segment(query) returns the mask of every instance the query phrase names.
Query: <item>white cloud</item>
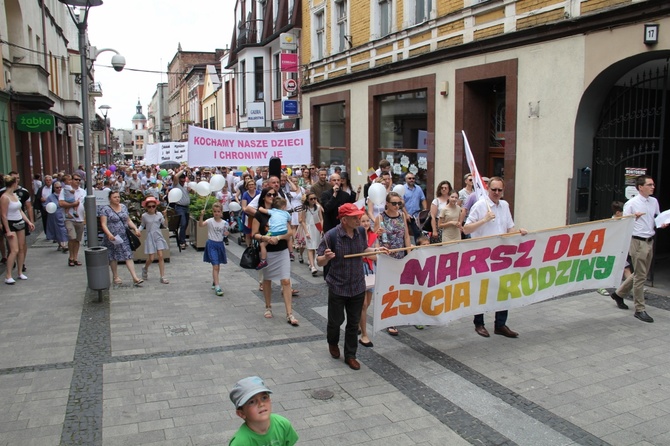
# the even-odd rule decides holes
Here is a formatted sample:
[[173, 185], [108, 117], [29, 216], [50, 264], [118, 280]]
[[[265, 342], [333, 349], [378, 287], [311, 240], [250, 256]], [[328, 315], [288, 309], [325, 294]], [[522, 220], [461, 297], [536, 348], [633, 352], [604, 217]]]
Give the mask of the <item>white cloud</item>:
[[[103, 96], [96, 99], [96, 108], [104, 104], [112, 107], [108, 114], [112, 127], [121, 128], [131, 128], [133, 115], [139, 98], [146, 116], [149, 103], [158, 83], [167, 81], [167, 66], [176, 53], [179, 43], [184, 51], [203, 51], [212, 52], [217, 48], [226, 48], [230, 46], [233, 29], [234, 0], [106, 0], [102, 6], [91, 8], [89, 15], [88, 28], [90, 44], [99, 48], [113, 48], [126, 58], [126, 70], [119, 73], [111, 68], [112, 52], [101, 53], [95, 65], [95, 81], [101, 83]], [[132, 71], [127, 68], [141, 70], [160, 71], [164, 74]]]

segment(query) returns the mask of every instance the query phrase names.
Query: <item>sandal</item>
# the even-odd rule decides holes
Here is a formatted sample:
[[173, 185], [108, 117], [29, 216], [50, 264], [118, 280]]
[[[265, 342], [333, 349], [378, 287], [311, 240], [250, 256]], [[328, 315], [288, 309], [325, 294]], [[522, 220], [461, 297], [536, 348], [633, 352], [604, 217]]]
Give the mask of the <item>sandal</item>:
[[68, 260], [68, 264], [70, 267], [74, 267], [75, 266], [75, 262], [71, 259]]
[[395, 327], [388, 327], [387, 330], [388, 334], [392, 336], [398, 336], [399, 333], [397, 328]]
[[290, 314], [286, 316], [287, 322], [293, 326], [299, 326], [298, 320], [291, 314]]
[[145, 281], [141, 279], [137, 279], [139, 280], [134, 281], [133, 285], [136, 287], [138, 287]]
[[261, 283], [259, 283], [259, 286], [258, 291], [261, 291], [262, 293], [263, 289], [263, 284]]
[[142, 267], [142, 271], [141, 273], [143, 281], [148, 279], [148, 270], [145, 265], [145, 267]]
[[293, 289], [291, 291], [291, 295], [294, 296], [300, 295], [299, 294], [299, 290]]
[[269, 308], [266, 308], [264, 313], [264, 317], [269, 319], [270, 318], [274, 317], [273, 316], [271, 308], [267, 307]]
[[74, 265], [78, 266], [82, 266], [82, 263], [78, 261], [74, 260], [76, 261], [73, 261]]
[[120, 278], [121, 277], [116, 277], [113, 279], [113, 283], [116, 285], [122, 285], [123, 282], [122, 281]]
[[160, 278], [160, 283], [164, 284], [168, 284], [170, 283], [169, 280], [163, 277]]

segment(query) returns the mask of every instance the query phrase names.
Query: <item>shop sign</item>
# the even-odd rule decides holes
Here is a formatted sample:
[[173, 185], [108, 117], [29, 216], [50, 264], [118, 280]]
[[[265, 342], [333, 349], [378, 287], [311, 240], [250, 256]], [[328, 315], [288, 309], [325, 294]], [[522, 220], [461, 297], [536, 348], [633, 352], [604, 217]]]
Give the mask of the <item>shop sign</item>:
[[53, 131], [55, 127], [55, 117], [50, 114], [38, 112], [31, 112], [18, 115], [16, 121], [16, 128], [21, 131], [35, 133]]
[[292, 131], [299, 130], [298, 125], [298, 119], [286, 119], [284, 120], [276, 120], [272, 121], [272, 130], [276, 132], [287, 131]]

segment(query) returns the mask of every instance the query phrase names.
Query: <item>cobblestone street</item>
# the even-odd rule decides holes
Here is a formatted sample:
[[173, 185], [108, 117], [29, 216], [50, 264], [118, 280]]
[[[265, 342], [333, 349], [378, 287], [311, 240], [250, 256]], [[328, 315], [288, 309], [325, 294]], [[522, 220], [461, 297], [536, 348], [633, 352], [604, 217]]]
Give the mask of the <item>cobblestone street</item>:
[[238, 268], [242, 248], [231, 241], [228, 265], [222, 268], [223, 298], [211, 291], [211, 266], [202, 262], [202, 253], [189, 248], [180, 253], [171, 239], [171, 260], [166, 266], [170, 285], [159, 284], [156, 264], [142, 288], [134, 288], [126, 268], [119, 268], [125, 284], [112, 289], [98, 302], [98, 292], [86, 291], [86, 267], [68, 267], [66, 258], [41, 233], [31, 236], [27, 262], [29, 280], [0, 288], [0, 445], [225, 445], [241, 423], [227, 395], [238, 378], [259, 374], [273, 391], [274, 411], [291, 419], [303, 445], [651, 445], [670, 445], [670, 349], [670, 319], [664, 289], [649, 288], [648, 310], [657, 322], [647, 325], [633, 318], [633, 312], [619, 310], [610, 298], [590, 291], [511, 311], [509, 325], [522, 334], [516, 339], [478, 337], [468, 317], [445, 327], [402, 327], [397, 338], [377, 332], [373, 348], [359, 347], [360, 372], [329, 356], [325, 339], [326, 289], [322, 276], [312, 277], [306, 264], [293, 263], [294, 288], [301, 290], [294, 300], [294, 314], [300, 322], [299, 328], [286, 323], [278, 285], [273, 286], [273, 319], [263, 318], [264, 307], [255, 272]]

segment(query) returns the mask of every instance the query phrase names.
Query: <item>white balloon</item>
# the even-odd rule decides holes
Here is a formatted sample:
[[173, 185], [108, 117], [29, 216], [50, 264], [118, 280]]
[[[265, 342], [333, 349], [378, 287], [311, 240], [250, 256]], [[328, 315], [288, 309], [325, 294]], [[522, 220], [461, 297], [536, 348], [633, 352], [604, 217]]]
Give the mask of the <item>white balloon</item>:
[[203, 197], [210, 195], [211, 192], [209, 183], [206, 181], [201, 181], [199, 182], [198, 182], [195, 188], [197, 194]]
[[168, 202], [171, 203], [175, 203], [179, 201], [183, 196], [183, 194], [181, 190], [177, 188], [172, 188], [168, 194]]
[[195, 182], [190, 182], [189, 181], [188, 186], [191, 190], [195, 191], [197, 187], [197, 183]]
[[46, 211], [50, 214], [51, 214], [55, 213], [57, 209], [57, 205], [55, 203], [51, 202], [46, 205]]
[[242, 208], [240, 204], [236, 202], [231, 202], [229, 205], [229, 207], [230, 211], [237, 212], [241, 210]]
[[216, 192], [220, 191], [224, 187], [226, 180], [221, 174], [214, 174], [210, 179], [209, 183], [211, 192]]
[[404, 196], [406, 190], [404, 186], [405, 185], [400, 184], [395, 186], [394, 186], [392, 190], [402, 197]]
[[368, 196], [372, 202], [376, 205], [380, 206], [385, 202], [386, 198], [386, 189], [383, 184], [379, 183], [374, 183], [369, 187], [368, 192]]

